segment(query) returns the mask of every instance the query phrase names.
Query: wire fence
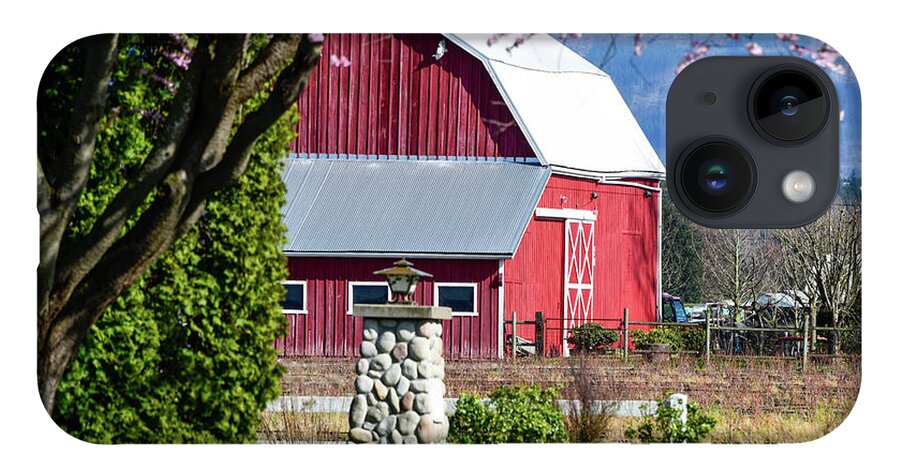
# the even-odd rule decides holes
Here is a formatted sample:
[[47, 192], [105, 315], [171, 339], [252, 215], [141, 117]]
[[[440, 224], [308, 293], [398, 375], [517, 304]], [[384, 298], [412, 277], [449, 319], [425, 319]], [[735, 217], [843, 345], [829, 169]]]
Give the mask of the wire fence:
[[[859, 328], [855, 328], [811, 325], [809, 315], [802, 318], [799, 326], [761, 327], [748, 326], [743, 323], [709, 317], [691, 322], [636, 321], [629, 318], [629, 310], [625, 308], [620, 318], [603, 317], [590, 319], [590, 323], [597, 323], [618, 334], [618, 340], [612, 344], [586, 350], [591, 353], [604, 353], [617, 355], [627, 360], [635, 354], [644, 355], [648, 360], [665, 359], [674, 354], [688, 354], [701, 355], [708, 361], [712, 355], [745, 356], [765, 356], [775, 358], [800, 360], [805, 368], [810, 359], [830, 358], [836, 355], [834, 343], [841, 334], [859, 334]], [[566, 356], [575, 351], [584, 351], [567, 342], [566, 338], [579, 328], [584, 322], [576, 324], [563, 318], [545, 316], [543, 312], [536, 312], [533, 319], [519, 320], [513, 311], [512, 319], [505, 321], [505, 351], [514, 358], [529, 355], [552, 356]], [[653, 343], [641, 346], [635, 342], [635, 331], [648, 332], [660, 328], [678, 328], [679, 332], [662, 339], [641, 339]]]

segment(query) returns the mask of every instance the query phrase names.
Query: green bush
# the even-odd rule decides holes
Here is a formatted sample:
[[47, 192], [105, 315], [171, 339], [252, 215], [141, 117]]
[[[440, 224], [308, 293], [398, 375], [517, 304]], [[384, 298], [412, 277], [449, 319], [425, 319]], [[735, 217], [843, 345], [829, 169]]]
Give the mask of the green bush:
[[450, 425], [448, 441], [454, 443], [492, 444], [501, 443], [540, 443], [567, 442], [568, 438], [565, 430], [564, 417], [555, 402], [559, 392], [557, 388], [543, 388], [536, 385], [528, 387], [519, 386], [498, 388], [488, 395], [489, 400], [483, 401], [475, 394], [462, 393], [457, 402], [456, 413], [449, 418]]
[[705, 334], [702, 330], [686, 328], [664, 327], [657, 327], [648, 332], [640, 329], [631, 330], [629, 334], [632, 344], [638, 348], [642, 348], [652, 344], [669, 344], [672, 351], [676, 352], [689, 351], [695, 351], [699, 352], [705, 350]]
[[695, 443], [699, 442], [709, 434], [718, 422], [711, 416], [699, 412], [699, 405], [695, 402], [688, 402], [687, 407], [687, 421], [683, 425], [680, 418], [681, 413], [679, 409], [669, 405], [669, 397], [672, 392], [667, 392], [662, 400], [657, 401], [657, 411], [655, 415], [646, 415], [642, 417], [637, 425], [626, 429], [625, 435], [629, 440], [645, 443], [671, 443], [676, 442]]
[[567, 337], [567, 341], [575, 346], [575, 350], [593, 350], [616, 342], [620, 339], [618, 334], [615, 330], [605, 329], [600, 323], [586, 323], [581, 326], [573, 328], [570, 335]]

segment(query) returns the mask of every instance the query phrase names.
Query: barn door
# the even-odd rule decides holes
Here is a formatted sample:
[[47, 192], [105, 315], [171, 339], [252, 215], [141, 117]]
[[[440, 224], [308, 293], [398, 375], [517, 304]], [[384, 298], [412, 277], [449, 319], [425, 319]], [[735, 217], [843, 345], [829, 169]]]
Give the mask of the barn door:
[[595, 257], [594, 232], [595, 221], [570, 219], [565, 221], [565, 257], [566, 269], [564, 275], [564, 313], [562, 339], [563, 356], [568, 356], [569, 352], [567, 340], [569, 329], [592, 321], [593, 315], [593, 300]]

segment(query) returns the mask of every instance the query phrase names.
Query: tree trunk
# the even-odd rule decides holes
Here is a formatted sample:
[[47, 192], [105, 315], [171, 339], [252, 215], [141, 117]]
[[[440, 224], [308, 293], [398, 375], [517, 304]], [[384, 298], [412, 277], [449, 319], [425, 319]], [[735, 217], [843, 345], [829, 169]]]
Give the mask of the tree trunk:
[[840, 326], [841, 317], [839, 311], [833, 309], [832, 320], [832, 326], [835, 330], [832, 332], [833, 338], [833, 353], [836, 355], [840, 354], [841, 350], [841, 333], [837, 330]]

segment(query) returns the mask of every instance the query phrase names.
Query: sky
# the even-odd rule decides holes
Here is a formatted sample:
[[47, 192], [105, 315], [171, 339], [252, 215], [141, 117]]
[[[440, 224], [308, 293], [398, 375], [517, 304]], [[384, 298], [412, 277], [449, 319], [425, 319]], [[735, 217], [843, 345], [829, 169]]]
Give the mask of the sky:
[[687, 54], [696, 57], [722, 55], [747, 56], [752, 53], [770, 56], [801, 56], [818, 62], [831, 78], [836, 87], [842, 112], [841, 135], [841, 173], [845, 176], [860, 169], [860, 95], [856, 77], [844, 58], [820, 41], [809, 37], [768, 34], [744, 35], [642, 35], [640, 42], [640, 55], [635, 54], [635, 35], [584, 34], [566, 36], [563, 40], [570, 48], [609, 74], [661, 159], [665, 162], [665, 102], [668, 89], [679, 67], [687, 64]]

